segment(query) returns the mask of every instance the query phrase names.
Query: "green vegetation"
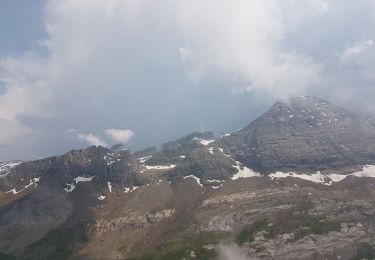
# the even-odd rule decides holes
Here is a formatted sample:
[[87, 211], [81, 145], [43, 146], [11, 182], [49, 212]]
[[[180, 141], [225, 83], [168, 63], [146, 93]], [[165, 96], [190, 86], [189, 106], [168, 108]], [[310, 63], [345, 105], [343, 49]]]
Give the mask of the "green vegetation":
[[309, 234], [326, 234], [331, 231], [340, 231], [341, 227], [340, 223], [335, 221], [329, 220], [322, 216], [314, 216], [309, 214], [309, 210], [314, 206], [308, 197], [301, 197], [296, 203], [294, 208], [279, 212], [271, 221], [265, 218], [256, 220], [252, 225], [247, 225], [237, 236], [235, 240], [238, 245], [241, 245], [247, 242], [253, 242], [255, 235], [259, 232], [264, 231], [263, 235], [265, 239], [274, 238], [277, 234], [294, 233], [294, 240], [297, 240]]
[[193, 250], [196, 259], [205, 260], [211, 259], [216, 256], [215, 250], [205, 246], [209, 244], [216, 244], [225, 239], [228, 238], [229, 234], [220, 232], [205, 232], [198, 235], [188, 235], [180, 239], [172, 240], [166, 242], [159, 246], [154, 250], [150, 253], [138, 259], [141, 260], [179, 260], [183, 258], [190, 259], [190, 255]]
[[368, 243], [363, 243], [359, 245], [357, 255], [354, 257], [350, 259], [352, 260], [371, 260], [375, 259], [375, 247]]
[[309, 210], [313, 208], [313, 204], [309, 198], [305, 196], [303, 196], [297, 200], [295, 208], [297, 212], [305, 213], [307, 214]]
[[246, 242], [253, 242], [254, 240], [254, 235], [259, 232], [261, 231], [265, 231], [268, 232], [267, 228], [268, 229], [270, 227], [268, 222], [267, 219], [256, 220], [253, 224], [249, 225], [247, 225], [237, 236], [235, 240], [238, 245], [241, 245], [245, 243]]
[[307, 214], [302, 215], [298, 216], [295, 219], [297, 223], [297, 231], [295, 232], [294, 239], [297, 240], [309, 234], [318, 234], [320, 235], [329, 233], [331, 231], [340, 231], [341, 227], [340, 223], [333, 221], [328, 220], [322, 217], [311, 216]]
[[120, 252], [127, 252], [129, 248], [130, 247], [126, 244], [124, 244], [122, 245], [118, 248], [119, 253]]
[[23, 255], [22, 259], [47, 259], [59, 260], [66, 259], [82, 248], [84, 244], [88, 241], [88, 223], [81, 223], [81, 224], [68, 228], [59, 228], [53, 229], [46, 234], [42, 239], [28, 247]]
[[297, 240], [307, 235], [312, 234], [316, 234], [320, 235], [329, 233], [331, 231], [340, 231], [341, 227], [340, 223], [336, 221], [329, 220], [324, 216], [318, 216], [309, 214], [309, 210], [313, 208], [313, 204], [308, 196], [305, 196], [298, 199], [294, 208], [283, 213], [276, 217], [277, 221], [273, 227], [273, 235], [285, 233], [290, 233], [294, 232], [294, 240]]

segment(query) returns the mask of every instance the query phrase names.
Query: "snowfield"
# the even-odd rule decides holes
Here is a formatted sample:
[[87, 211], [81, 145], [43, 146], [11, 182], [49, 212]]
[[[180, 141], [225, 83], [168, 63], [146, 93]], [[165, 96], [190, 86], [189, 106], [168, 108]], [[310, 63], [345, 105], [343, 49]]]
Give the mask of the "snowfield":
[[307, 174], [297, 174], [293, 172], [284, 173], [282, 172], [276, 172], [269, 175], [268, 175], [271, 179], [276, 180], [282, 178], [291, 177], [298, 178], [317, 183], [325, 185], [331, 185], [336, 182], [339, 182], [343, 180], [348, 176], [365, 177], [375, 178], [375, 165], [365, 165], [361, 171], [350, 173], [352, 174], [336, 174], [322, 173], [318, 171], [314, 174], [309, 175]]

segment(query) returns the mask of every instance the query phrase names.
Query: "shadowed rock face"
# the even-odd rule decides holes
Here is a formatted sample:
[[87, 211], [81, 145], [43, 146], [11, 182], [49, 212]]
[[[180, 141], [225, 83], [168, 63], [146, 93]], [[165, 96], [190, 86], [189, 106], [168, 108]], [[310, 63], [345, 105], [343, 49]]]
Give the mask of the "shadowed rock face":
[[224, 151], [251, 168], [266, 173], [276, 170], [316, 170], [357, 165], [373, 162], [375, 158], [375, 128], [373, 123], [357, 116], [344, 109], [314, 97], [297, 97], [285, 102], [276, 103], [271, 109], [247, 126], [231, 135], [221, 138], [218, 142], [224, 149]]
[[224, 180], [229, 179], [238, 171], [232, 166], [236, 163], [234, 161], [223, 154], [218, 148], [210, 147], [203, 147], [194, 150], [188, 154], [186, 158], [181, 161], [177, 166], [175, 172], [181, 176], [186, 176], [193, 175], [199, 178], [203, 181], [208, 180]]

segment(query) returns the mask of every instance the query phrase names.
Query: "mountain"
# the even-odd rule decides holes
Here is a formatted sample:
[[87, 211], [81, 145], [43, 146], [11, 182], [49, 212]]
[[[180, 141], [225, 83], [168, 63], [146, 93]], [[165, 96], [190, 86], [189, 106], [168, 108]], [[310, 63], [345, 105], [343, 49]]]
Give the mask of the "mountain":
[[110, 149], [94, 146], [39, 160], [6, 162], [0, 164], [0, 259], [234, 259], [240, 256], [261, 259], [373, 259], [375, 254], [375, 234], [374, 230], [375, 206], [375, 123], [316, 97], [297, 97], [273, 105], [267, 112], [240, 130], [215, 138], [212, 132], [195, 132], [161, 145], [160, 151], [153, 147], [132, 153], [122, 145], [115, 145]]
[[224, 147], [224, 151], [251, 168], [266, 173], [278, 170], [291, 171], [321, 170], [342, 168], [374, 163], [375, 159], [375, 126], [373, 122], [359, 117], [346, 110], [321, 99], [312, 96], [292, 98], [286, 102], [278, 102], [264, 114], [244, 128], [228, 136], [221, 137], [219, 146]]

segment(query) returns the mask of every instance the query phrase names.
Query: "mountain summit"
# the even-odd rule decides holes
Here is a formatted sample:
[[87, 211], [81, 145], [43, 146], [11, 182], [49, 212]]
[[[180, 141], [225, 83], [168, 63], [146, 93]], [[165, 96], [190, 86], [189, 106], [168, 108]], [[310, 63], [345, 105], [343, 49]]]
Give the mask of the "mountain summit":
[[375, 129], [374, 124], [342, 108], [321, 99], [312, 96], [306, 97], [290, 98], [288, 101], [276, 103], [264, 114], [244, 128], [228, 136], [223, 137], [220, 141], [226, 152], [247, 166], [259, 171], [267, 173], [277, 170], [318, 170], [359, 165], [374, 162], [375, 158]]

